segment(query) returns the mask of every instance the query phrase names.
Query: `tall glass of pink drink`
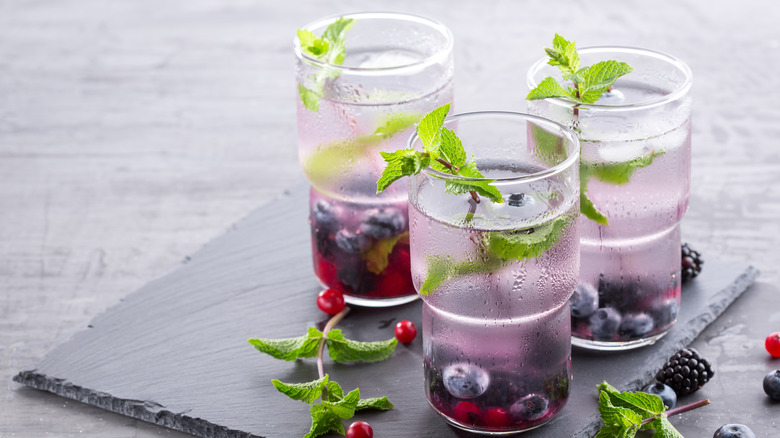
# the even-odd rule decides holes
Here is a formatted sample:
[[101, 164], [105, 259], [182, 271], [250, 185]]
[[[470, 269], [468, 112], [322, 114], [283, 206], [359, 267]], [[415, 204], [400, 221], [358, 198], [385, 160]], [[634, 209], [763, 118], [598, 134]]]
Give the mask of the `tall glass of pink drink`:
[[355, 20], [345, 37], [345, 58], [340, 65], [324, 62], [302, 50], [299, 38], [294, 42], [297, 61], [299, 158], [304, 172], [310, 183], [310, 217], [314, 271], [323, 286], [340, 290], [348, 303], [367, 306], [395, 305], [417, 299], [410, 274], [407, 196], [402, 183], [377, 195], [375, 186], [385, 164], [377, 151], [393, 151], [403, 148], [422, 115], [453, 99], [452, 33], [440, 23], [416, 16], [390, 13], [357, 13], [323, 19], [307, 25], [305, 29], [318, 36], [338, 19]]
[[[680, 300], [680, 221], [687, 209], [690, 181], [691, 125], [691, 71], [685, 63], [674, 57], [649, 50], [615, 47], [596, 47], [579, 50], [583, 65], [590, 65], [603, 60], [615, 60], [628, 63], [635, 70], [617, 80], [612, 89], [594, 104], [577, 104], [561, 99], [547, 99], [528, 102], [528, 112], [571, 126], [581, 141], [581, 173], [583, 214], [581, 225], [581, 277], [572, 299], [573, 344], [587, 348], [603, 350], [623, 350], [651, 344], [664, 335], [676, 321]], [[533, 89], [544, 78], [552, 76], [560, 80], [560, 72], [545, 59], [537, 62], [528, 72], [528, 86]], [[587, 211], [587, 202], [592, 202], [592, 210]]]
[[[537, 427], [552, 419], [568, 400], [571, 375], [569, 299], [579, 277], [579, 238], [577, 220], [579, 209], [578, 155], [580, 146], [575, 135], [557, 123], [518, 113], [484, 112], [455, 115], [444, 122], [462, 141], [468, 156], [474, 155], [480, 172], [502, 193], [503, 203], [494, 203], [482, 197], [477, 204], [468, 193], [457, 195], [444, 192], [449, 181], [480, 181], [444, 173], [429, 168], [409, 179], [409, 201], [412, 279], [424, 302], [422, 326], [426, 397], [433, 408], [452, 425], [476, 433], [509, 434]], [[410, 148], [422, 149], [416, 134], [410, 141]]]

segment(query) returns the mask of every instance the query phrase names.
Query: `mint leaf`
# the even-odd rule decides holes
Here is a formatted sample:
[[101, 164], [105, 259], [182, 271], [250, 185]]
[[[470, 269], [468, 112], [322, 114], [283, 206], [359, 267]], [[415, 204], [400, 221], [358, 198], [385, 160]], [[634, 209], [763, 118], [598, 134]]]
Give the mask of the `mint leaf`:
[[451, 270], [450, 268], [451, 262], [444, 258], [439, 256], [434, 255], [427, 258], [427, 275], [420, 287], [419, 294], [426, 296], [436, 289], [448, 280], [450, 276]]
[[614, 406], [611, 402], [610, 396], [604, 392], [599, 393], [599, 411], [605, 425], [615, 426], [619, 426], [623, 428], [638, 430], [644, 417], [628, 408], [618, 407]]
[[580, 67], [580, 59], [576, 47], [575, 42], [570, 42], [556, 33], [553, 42], [553, 49], [545, 49], [545, 51], [550, 58], [548, 65], [558, 66], [564, 75], [564, 79], [568, 79], [578, 71]]
[[387, 397], [379, 397], [373, 398], [363, 399], [359, 400], [355, 409], [357, 411], [368, 409], [387, 410], [393, 409], [394, 405], [389, 401]]
[[595, 103], [601, 96], [605, 92], [611, 87], [618, 78], [633, 71], [633, 68], [626, 63], [611, 60], [609, 61], [603, 61], [588, 67], [580, 74], [576, 82], [579, 86], [580, 96], [581, 101], [587, 103]]
[[417, 133], [423, 144], [425, 152], [429, 153], [433, 159], [438, 158], [438, 152], [441, 141], [441, 133], [444, 120], [452, 104], [448, 103], [432, 111], [423, 117], [417, 127]]
[[[317, 38], [314, 34], [307, 30], [298, 30], [297, 34], [301, 48], [304, 52], [318, 60], [333, 65], [341, 65], [345, 57], [345, 39], [346, 33], [352, 26], [355, 20], [340, 18], [324, 29], [321, 38]], [[309, 88], [299, 85], [299, 93], [304, 107], [312, 111], [317, 112], [319, 108], [319, 99], [324, 96], [323, 89], [325, 79], [339, 77], [340, 71], [323, 69], [313, 76], [314, 88]]]
[[670, 423], [666, 415], [662, 415], [662, 416], [648, 423], [654, 430], [653, 438], [684, 438], [680, 432]]
[[270, 355], [275, 358], [288, 361], [292, 361], [298, 358], [306, 358], [315, 357], [317, 353], [317, 345], [323, 333], [313, 328], [309, 328], [307, 334], [300, 337], [280, 339], [260, 339], [254, 338], [248, 340], [257, 350]]
[[[455, 194], [464, 194], [473, 191], [480, 195], [484, 196], [497, 203], [503, 202], [502, 193], [495, 187], [490, 184], [495, 181], [491, 179], [480, 181], [474, 181], [449, 179], [445, 181], [445, 192]], [[470, 161], [462, 165], [458, 171], [457, 175], [470, 178], [485, 178], [477, 168], [473, 157]]]
[[381, 176], [377, 182], [377, 193], [382, 192], [394, 182], [402, 177], [418, 173], [428, 166], [430, 162], [430, 157], [413, 149], [405, 149], [392, 152], [379, 152], [386, 162], [386, 166]]
[[345, 430], [341, 419], [337, 414], [327, 407], [319, 404], [311, 405], [310, 412], [312, 424], [309, 432], [303, 438], [314, 438], [331, 432], [335, 432], [345, 436]]
[[625, 162], [609, 163], [592, 163], [581, 161], [581, 172], [585, 171], [589, 175], [591, 175], [603, 182], [616, 185], [628, 184], [636, 169], [646, 167], [653, 163], [654, 159], [658, 156], [664, 154], [664, 151], [652, 151], [650, 154], [644, 155]]
[[323, 378], [304, 383], [287, 383], [274, 379], [272, 382], [273, 386], [280, 392], [295, 400], [299, 400], [304, 402], [310, 404], [322, 396], [323, 389], [329, 384], [328, 380], [329, 378], [327, 373]]
[[584, 179], [581, 173], [580, 180], [580, 212], [589, 219], [601, 225], [608, 226], [609, 224], [608, 219], [601, 211], [596, 208], [594, 204], [587, 196], [587, 179]]
[[327, 392], [327, 397], [328, 401], [334, 402], [340, 400], [344, 397], [343, 390], [339, 384], [335, 381], [328, 381], [326, 386]]
[[377, 142], [389, 139], [397, 134], [403, 132], [421, 120], [421, 114], [417, 113], [391, 113], [384, 116], [384, 120], [379, 125], [379, 126], [371, 136], [380, 138]]
[[403, 233], [376, 241], [364, 255], [367, 270], [375, 274], [380, 274], [385, 270], [389, 263], [389, 256], [399, 241], [409, 242], [409, 235], [408, 231]]
[[636, 429], [629, 429], [628, 427], [620, 425], [605, 424], [601, 428], [597, 434], [594, 438], [631, 438], [635, 437], [636, 433]]
[[420, 288], [419, 293], [426, 296], [433, 292], [446, 282], [457, 277], [477, 273], [493, 272], [504, 265], [504, 260], [502, 260], [491, 253], [488, 253], [476, 260], [456, 263], [439, 256], [429, 256], [427, 259], [428, 268], [426, 278]]
[[465, 164], [467, 158], [465, 150], [461, 141], [453, 131], [445, 127], [442, 127], [441, 132], [441, 143], [439, 149], [439, 156], [444, 159], [452, 165], [459, 168]]
[[328, 333], [327, 345], [330, 357], [335, 361], [340, 363], [357, 362], [373, 362], [383, 360], [391, 356], [397, 344], [397, 339], [393, 338], [385, 341], [369, 342], [362, 342], [350, 340], [345, 338], [340, 330], [334, 329]]
[[568, 153], [564, 147], [562, 138], [546, 130], [540, 126], [534, 123], [530, 123], [531, 133], [534, 145], [534, 153], [540, 160], [549, 166], [555, 166], [566, 160]]
[[563, 98], [576, 99], [574, 93], [560, 85], [553, 77], [547, 77], [538, 84], [535, 88], [530, 91], [526, 97], [527, 100], [534, 100], [550, 98]]
[[[599, 393], [599, 409], [604, 425], [596, 436], [603, 438], [633, 438], [639, 429], [654, 429], [653, 438], [683, 438], [681, 434], [674, 428], [668, 420], [665, 407], [660, 397], [642, 392], [620, 392], [605, 381], [597, 386]], [[709, 399], [683, 408], [690, 409], [709, 403]]]
[[356, 388], [348, 393], [344, 398], [336, 402], [324, 401], [321, 403], [341, 418], [348, 419], [354, 416], [355, 410], [359, 400], [359, 389]]
[[570, 220], [568, 216], [559, 216], [547, 224], [525, 230], [497, 231], [486, 233], [486, 246], [489, 251], [504, 260], [526, 260], [539, 257], [556, 243], [559, 239]]

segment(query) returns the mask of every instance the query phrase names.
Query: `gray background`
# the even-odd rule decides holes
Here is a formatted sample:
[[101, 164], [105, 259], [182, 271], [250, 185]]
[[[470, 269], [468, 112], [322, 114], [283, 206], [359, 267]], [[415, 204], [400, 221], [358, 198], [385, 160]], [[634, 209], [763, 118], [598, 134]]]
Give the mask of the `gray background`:
[[[744, 261], [760, 268], [763, 276], [747, 294], [777, 298], [780, 275], [780, 91], [776, 72], [780, 70], [779, 5], [774, 1], [713, 2], [691, 1], [624, 2], [523, 1], [454, 3], [409, 1], [354, 2], [186, 1], [0, 1], [0, 382], [0, 436], [185, 436], [161, 428], [22, 387], [10, 381], [10, 376], [34, 363], [127, 294], [175, 267], [177, 263], [300, 178], [296, 148], [292, 39], [296, 28], [320, 16], [364, 9], [406, 11], [437, 18], [452, 28], [456, 39], [456, 111], [487, 109], [524, 110], [525, 71], [558, 31], [582, 46], [613, 44], [640, 46], [668, 52], [686, 60], [694, 72], [693, 178], [690, 209], [683, 223], [683, 237], [712, 258]], [[771, 331], [780, 331], [780, 311], [760, 320], [750, 319], [750, 301], [740, 303], [697, 341], [697, 347], [722, 366], [708, 397], [758, 390], [747, 384], [780, 364], [764, 359], [763, 338]], [[705, 436], [726, 421], [739, 421], [739, 412], [756, 406], [735, 403], [727, 409], [693, 412], [677, 424], [693, 436]], [[776, 423], [780, 406], [765, 404], [767, 420]]]

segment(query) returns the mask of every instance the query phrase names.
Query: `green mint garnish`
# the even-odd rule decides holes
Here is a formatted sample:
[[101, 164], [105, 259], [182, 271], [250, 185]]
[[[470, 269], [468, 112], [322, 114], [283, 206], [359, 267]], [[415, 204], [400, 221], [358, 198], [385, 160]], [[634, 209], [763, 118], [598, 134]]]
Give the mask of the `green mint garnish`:
[[389, 263], [389, 257], [399, 240], [408, 244], [409, 233], [406, 231], [403, 233], [376, 241], [363, 255], [366, 262], [366, 268], [371, 272], [375, 274], [380, 274], [385, 270]]
[[654, 430], [653, 438], [684, 438], [668, 420], [668, 416], [688, 411], [709, 404], [709, 400], [703, 400], [667, 411], [661, 398], [656, 395], [639, 392], [620, 392], [605, 381], [597, 386], [599, 393], [599, 412], [604, 423], [595, 438], [633, 438], [639, 430]]
[[[451, 104], [448, 103], [434, 110], [422, 118], [417, 127], [417, 133], [423, 145], [424, 152], [413, 149], [406, 149], [393, 152], [380, 152], [386, 162], [386, 166], [377, 184], [377, 194], [402, 177], [416, 174], [429, 166], [441, 172], [471, 178], [484, 178], [477, 168], [474, 157], [468, 160], [462, 143], [455, 133], [442, 125], [449, 111]], [[445, 191], [454, 194], [471, 193], [474, 200], [478, 202], [478, 195], [482, 195], [497, 203], [504, 202], [499, 190], [490, 184], [495, 180], [473, 181], [455, 180], [447, 179], [445, 185]]]
[[339, 363], [360, 362], [373, 362], [386, 359], [392, 354], [397, 343], [397, 338], [392, 338], [386, 341], [372, 342], [362, 342], [346, 339], [340, 330], [331, 330], [327, 336], [315, 328], [310, 327], [306, 335], [300, 337], [283, 339], [264, 339], [254, 338], [248, 340], [257, 350], [270, 355], [275, 358], [290, 361], [300, 358], [310, 358], [316, 356], [319, 342], [323, 339], [327, 346], [331, 359]]
[[379, 125], [373, 133], [346, 140], [318, 146], [304, 161], [304, 169], [310, 178], [317, 181], [328, 181], [344, 173], [345, 165], [368, 154], [373, 148], [414, 126], [421, 118], [421, 114], [411, 113], [390, 113], [379, 121]]
[[585, 67], [580, 68], [580, 60], [574, 41], [570, 42], [561, 36], [556, 34], [553, 40], [553, 48], [544, 49], [550, 59], [547, 64], [558, 67], [562, 74], [563, 80], [573, 82], [573, 87], [565, 87], [551, 77], [546, 78], [526, 96], [528, 100], [533, 100], [549, 98], [563, 98], [571, 100], [577, 103], [595, 103], [601, 97], [604, 92], [608, 91], [618, 78], [634, 70], [627, 63], [610, 60], [604, 61]]
[[[275, 388], [280, 392], [295, 400], [299, 400], [310, 405], [311, 428], [304, 438], [312, 438], [334, 432], [344, 435], [345, 431], [342, 420], [352, 418], [356, 411], [367, 409], [388, 410], [394, 407], [386, 397], [376, 398], [360, 399], [360, 392], [357, 388], [344, 395], [343, 390], [337, 382], [329, 380], [329, 376], [325, 374], [322, 378], [306, 383], [287, 383], [276, 380], [271, 381]], [[321, 398], [321, 403], [314, 403]]]
[[275, 358], [290, 361], [298, 358], [317, 357], [319, 379], [303, 383], [286, 383], [275, 379], [271, 382], [277, 390], [294, 400], [298, 400], [310, 405], [311, 428], [304, 438], [313, 438], [332, 432], [344, 435], [345, 430], [341, 420], [352, 418], [356, 411], [367, 409], [389, 410], [395, 406], [385, 397], [360, 399], [359, 387], [345, 395], [343, 390], [337, 382], [329, 380], [329, 376], [324, 373], [323, 354], [326, 345], [332, 359], [338, 363], [361, 362], [373, 362], [386, 359], [391, 356], [397, 344], [395, 337], [385, 341], [373, 342], [360, 342], [346, 339], [341, 331], [332, 328], [349, 312], [349, 306], [345, 308], [329, 320], [322, 332], [314, 328], [309, 328], [306, 334], [300, 337], [283, 339], [249, 339], [249, 343], [258, 350]]
[[[339, 18], [325, 29], [320, 38], [308, 30], [298, 30], [297, 34], [302, 51], [308, 55], [320, 61], [333, 65], [341, 65], [345, 57], [345, 39], [346, 33], [352, 26], [355, 20]], [[314, 88], [309, 88], [299, 85], [299, 94], [304, 105], [307, 109], [317, 112], [319, 108], [319, 102], [323, 95], [324, 81], [328, 78], [336, 78], [339, 74], [338, 70], [322, 70], [314, 76]]]

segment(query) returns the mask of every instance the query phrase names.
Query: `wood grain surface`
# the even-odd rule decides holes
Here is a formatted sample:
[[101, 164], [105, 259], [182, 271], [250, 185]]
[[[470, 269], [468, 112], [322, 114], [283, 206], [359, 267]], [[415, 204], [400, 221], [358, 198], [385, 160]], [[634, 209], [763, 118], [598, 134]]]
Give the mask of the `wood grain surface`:
[[[780, 269], [780, 95], [776, 72], [780, 70], [779, 3], [773, 0], [741, 2], [666, 0], [650, 2], [501, 1], [465, 2], [386, 0], [372, 2], [344, 1], [195, 0], [186, 2], [75, 0], [24, 1], [0, 0], [0, 382], [0, 436], [135, 437], [185, 435], [22, 387], [9, 379], [85, 326], [94, 317], [155, 277], [165, 274], [186, 257], [300, 178], [297, 160], [292, 40], [296, 28], [321, 16], [366, 9], [411, 12], [436, 18], [452, 28], [456, 41], [456, 104], [458, 112], [489, 109], [525, 110], [525, 72], [557, 30], [583, 46], [614, 44], [645, 47], [671, 53], [687, 61], [694, 73], [693, 173], [690, 209], [682, 224], [684, 238], [710, 257], [751, 263], [763, 272], [755, 289], [777, 298]], [[756, 348], [763, 342], [751, 327], [740, 323], [698, 343], [715, 354], [726, 339]], [[724, 384], [745, 374], [736, 358], [721, 374]], [[760, 325], [780, 330], [780, 311]], [[768, 406], [766, 415], [777, 415], [777, 406]], [[780, 305], [765, 296], [762, 303]], [[745, 406], [733, 406], [735, 417]], [[780, 369], [779, 362], [762, 364]]]

